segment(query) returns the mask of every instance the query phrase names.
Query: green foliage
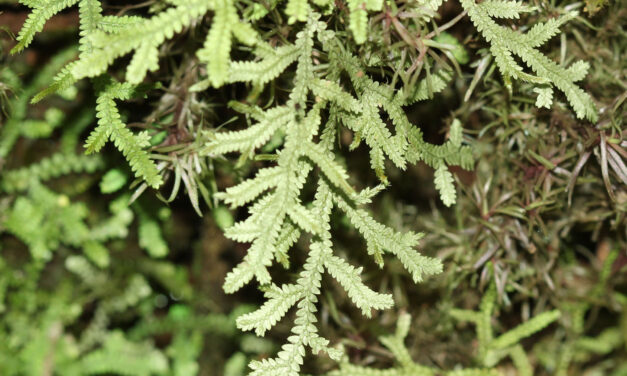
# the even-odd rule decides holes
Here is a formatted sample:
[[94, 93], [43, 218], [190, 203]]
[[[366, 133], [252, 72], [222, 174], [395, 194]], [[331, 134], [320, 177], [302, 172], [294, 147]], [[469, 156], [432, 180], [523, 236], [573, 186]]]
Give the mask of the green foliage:
[[128, 99], [137, 93], [136, 87], [127, 83], [123, 84], [113, 82], [104, 84], [103, 92], [97, 98], [96, 115], [98, 119], [98, 125], [91, 133], [86, 142], [86, 153], [98, 152], [108, 140], [112, 141], [119, 150], [124, 154], [136, 176], [145, 180], [148, 185], [157, 188], [162, 184], [162, 179], [155, 164], [150, 158], [149, 153], [143, 149], [150, 145], [148, 133], [133, 134], [122, 121], [115, 102], [116, 99]]
[[[365, 136], [373, 150], [374, 169], [382, 176], [383, 150], [398, 167], [405, 168], [408, 133], [412, 127], [391, 92], [365, 77], [354, 81], [361, 103], [336, 83], [316, 77], [311, 55], [315, 37], [325, 45], [329, 45], [333, 36], [318, 19], [319, 15], [312, 15], [303, 31], [299, 33], [295, 46], [299, 52], [293, 89], [286, 105], [255, 112], [253, 116], [258, 122], [243, 131], [217, 132], [202, 152], [212, 156], [238, 151], [248, 158], [280, 129], [285, 133], [285, 144], [276, 154], [276, 166], [261, 169], [255, 177], [216, 196], [237, 207], [257, 199], [249, 210], [249, 217], [226, 230], [226, 235], [234, 240], [252, 243], [244, 260], [227, 276], [224, 287], [226, 292], [235, 292], [255, 277], [260, 284], [267, 285], [273, 281], [267, 269], [274, 259], [283, 257], [302, 231], [312, 235], [308, 259], [296, 283], [270, 287], [266, 294], [267, 302], [257, 311], [241, 318], [237, 324], [244, 330], [255, 329], [260, 336], [273, 326], [294, 305], [298, 306], [293, 333], [277, 358], [251, 364], [254, 374], [297, 374], [305, 346], [311, 347], [314, 352], [325, 350], [333, 357], [338, 357], [337, 351], [327, 348], [328, 341], [318, 336], [314, 324], [317, 320], [314, 316], [322, 271], [326, 269], [344, 288], [357, 307], [368, 317], [373, 309], [390, 308], [393, 303], [391, 296], [376, 293], [364, 285], [360, 277], [361, 268], [355, 268], [333, 254], [330, 229], [330, 212], [334, 206], [343, 211], [366, 240], [368, 252], [381, 267], [384, 251], [396, 255], [418, 283], [424, 276], [438, 273], [442, 266], [437, 260], [419, 255], [413, 248], [422, 235], [413, 233], [399, 233], [379, 223], [367, 211], [358, 207], [370, 201], [371, 191], [357, 193], [348, 181], [348, 175], [344, 167], [337, 162], [331, 153], [333, 130], [339, 126], [342, 116], [346, 121], [374, 121], [376, 101], [393, 100], [383, 106], [397, 124], [397, 135], [392, 139], [380, 119], [370, 127], [380, 129], [379, 134], [367, 132]], [[318, 169], [315, 199], [310, 203], [303, 203], [299, 197], [305, 181], [314, 168]], [[348, 63], [329, 75], [336, 76], [345, 69], [354, 77], [357, 63], [353, 56], [337, 59]], [[330, 113], [329, 121], [324, 124], [319, 143], [314, 142], [313, 136], [320, 132], [321, 121], [320, 112], [326, 107]], [[451, 180], [441, 186], [447, 205], [451, 202]], [[306, 102], [308, 91], [320, 99], [311, 107]], [[258, 78], [250, 77], [250, 81], [263, 83], [265, 72], [261, 71]], [[461, 145], [461, 136], [457, 134], [456, 147]], [[422, 142], [418, 133], [413, 133], [418, 142]]]
[[57, 178], [72, 173], [92, 173], [105, 167], [102, 160], [99, 156], [84, 156], [60, 152], [53, 154], [50, 158], [45, 158], [38, 162], [27, 167], [7, 171], [3, 173], [2, 186], [2, 190], [9, 193], [27, 190], [32, 183], [36, 181], [44, 182], [50, 179]]
[[520, 375], [533, 375], [533, 369], [520, 343], [522, 339], [536, 333], [557, 320], [561, 314], [558, 310], [544, 312], [508, 331], [495, 338], [491, 323], [491, 316], [495, 307], [496, 291], [495, 283], [491, 283], [482, 299], [479, 312], [474, 311], [454, 309], [449, 313], [456, 319], [462, 321], [469, 321], [476, 325], [479, 344], [479, 359], [481, 364], [487, 367], [494, 367], [504, 356], [510, 356], [517, 368]]
[[[551, 85], [556, 87], [564, 93], [579, 118], [586, 118], [594, 123], [598, 118], [597, 112], [591, 97], [573, 83], [581, 79], [587, 70], [584, 62], [577, 62], [569, 69], [565, 69], [538, 51], [538, 47], [559, 33], [559, 27], [576, 16], [576, 13], [568, 13], [558, 18], [534, 25], [527, 33], [521, 33], [496, 23], [493, 18], [518, 18], [521, 12], [531, 12], [532, 8], [513, 1], [489, 1], [478, 4], [473, 0], [461, 0], [462, 5], [477, 28], [491, 45], [490, 50], [495, 59], [495, 63], [502, 74], [507, 85], [510, 86], [511, 79], [522, 80], [537, 84], [549, 84], [550, 86], [542, 88], [538, 95], [537, 106], [542, 107], [550, 107], [552, 95]], [[534, 76], [524, 72], [522, 67], [516, 62], [512, 54], [516, 55], [530, 67], [538, 76]]]
[[[460, 0], [461, 7], [441, 1], [321, 0], [167, 0], [142, 3], [89, 0], [21, 0], [29, 12], [0, 76], [0, 375], [193, 375], [200, 374], [297, 376], [305, 370], [330, 375], [484, 375], [517, 374], [621, 374], [624, 370], [624, 265], [627, 169], [624, 137], [623, 14], [617, 5], [586, 1], [589, 14], [606, 5], [612, 10], [588, 19], [578, 13], [585, 4]], [[397, 321], [396, 334], [383, 336], [381, 326]], [[278, 348], [263, 336], [285, 339]], [[487, 285], [477, 311], [452, 307], [474, 307]], [[372, 332], [385, 348], [368, 345], [373, 337]], [[0, 40], [1, 50], [15, 42]], [[6, 9], [11, 20], [17, 5]]]
[[428, 376], [442, 375], [453, 376], [497, 376], [502, 374], [498, 370], [489, 368], [460, 369], [444, 372], [434, 368], [421, 365], [413, 362], [411, 358], [408, 349], [404, 346], [404, 341], [409, 332], [411, 321], [411, 316], [405, 313], [399, 315], [396, 331], [394, 335], [383, 336], [379, 337], [379, 341], [390, 351], [399, 365], [399, 367], [385, 370], [379, 370], [350, 364], [345, 358], [340, 365], [340, 369], [326, 374], [329, 376], [355, 376], [359, 375], [374, 376], [401, 376], [405, 375]]
[[1, 81], [11, 89], [19, 94], [10, 99], [7, 104], [9, 112], [6, 121], [2, 125], [0, 132], [0, 159], [4, 160], [8, 156], [17, 140], [22, 136], [33, 138], [42, 138], [49, 137], [54, 129], [61, 125], [64, 119], [62, 112], [55, 111], [47, 113], [54, 116], [43, 117], [44, 119], [28, 117], [28, 105], [30, 97], [48, 83], [59, 68], [75, 55], [75, 49], [68, 49], [58, 54], [49, 62], [45, 68], [36, 74], [32, 80], [27, 83], [22, 82], [17, 74], [9, 69], [2, 69], [0, 72]]

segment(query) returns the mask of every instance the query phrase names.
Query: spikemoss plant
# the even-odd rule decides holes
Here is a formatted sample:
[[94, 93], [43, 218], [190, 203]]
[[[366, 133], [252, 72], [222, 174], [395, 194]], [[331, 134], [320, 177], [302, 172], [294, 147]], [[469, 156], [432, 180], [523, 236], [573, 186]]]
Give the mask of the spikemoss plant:
[[[212, 208], [221, 201], [235, 209], [246, 205], [249, 213], [224, 231], [229, 239], [250, 244], [242, 260], [225, 276], [224, 291], [232, 294], [251, 282], [261, 286], [266, 300], [257, 310], [239, 316], [237, 326], [262, 336], [295, 307], [291, 333], [276, 357], [251, 362], [252, 375], [298, 375], [308, 348], [339, 361], [343, 354], [319, 333], [317, 324], [323, 274], [330, 274], [365, 317], [395, 305], [391, 294], [374, 290], [362, 281], [363, 265], [356, 265], [336, 254], [332, 215], [340, 212], [364, 240], [364, 250], [381, 269], [390, 258], [398, 259], [415, 283], [442, 272], [442, 261], [415, 250], [424, 234], [396, 229], [377, 220], [370, 207], [376, 195], [393, 184], [387, 171], [403, 171], [420, 161], [433, 168], [433, 183], [444, 206], [453, 206], [458, 198], [452, 168], [474, 169], [473, 148], [460, 120], [453, 116], [445, 122], [447, 134], [444, 143], [428, 143], [419, 125], [409, 118], [405, 109], [465, 80], [459, 66], [469, 59], [461, 43], [443, 32], [466, 15], [489, 47], [490, 55], [481, 61], [482, 70], [491, 58], [510, 92], [515, 81], [531, 83], [537, 95], [536, 106], [547, 108], [554, 103], [554, 87], [563, 93], [578, 119], [596, 121], [598, 116], [592, 98], [575, 83], [584, 79], [590, 65], [580, 61], [566, 67], [539, 51], [539, 47], [558, 34], [560, 26], [578, 16], [573, 10], [519, 32], [496, 20], [516, 19], [537, 9], [520, 2], [461, 0], [462, 15], [439, 27], [436, 15], [442, 0], [422, 0], [414, 2], [297, 0], [256, 2], [229, 0], [167, 0], [154, 3], [146, 13], [112, 15], [99, 0], [22, 0], [31, 10], [12, 50], [14, 54], [28, 47], [50, 18], [68, 8], [79, 6], [78, 58], [57, 69], [56, 60], [48, 65], [59, 71], [33, 99], [33, 103], [81, 85], [82, 78], [94, 82], [96, 124], [85, 141], [87, 154], [97, 153], [110, 141], [124, 157], [136, 179], [134, 201], [148, 188], [159, 189], [172, 181], [172, 202], [182, 182], [199, 215], [198, 192]], [[17, 198], [4, 222], [5, 228], [27, 244], [35, 258], [48, 259], [59, 244], [83, 248], [86, 256], [101, 268], [109, 263], [102, 241], [112, 238], [112, 232], [85, 224], [86, 208], [51, 193], [40, 181], [71, 172], [91, 171], [102, 166], [98, 158], [69, 155], [51, 157], [31, 166], [2, 175], [6, 192], [27, 190], [29, 195]], [[509, 354], [524, 375], [531, 371], [518, 341], [558, 318], [558, 311], [546, 312], [494, 340], [489, 323], [495, 292], [489, 289], [480, 312], [452, 311], [453, 316], [477, 324], [482, 366], [492, 367]], [[139, 207], [139, 245], [156, 258], [168, 254], [157, 222]], [[224, 98], [237, 128], [211, 126], [230, 122], [203, 117], [210, 112], [202, 99], [215, 94]], [[244, 166], [256, 170], [218, 193], [213, 171], [216, 164], [231, 172]], [[28, 132], [16, 126], [27, 103], [20, 96], [16, 115], [3, 132], [0, 157], [5, 156], [20, 133]], [[350, 167], [358, 148], [365, 149], [377, 182], [367, 187], [355, 177], [361, 172]], [[403, 316], [398, 335], [381, 339], [399, 358], [402, 367], [418, 370], [401, 349], [409, 318]], [[122, 336], [112, 333], [99, 351], [85, 358], [104, 359], [122, 349], [135, 352]], [[119, 107], [138, 107], [139, 111], [155, 110], [140, 132], [133, 132]], [[111, 169], [100, 187], [107, 193], [120, 189], [127, 179]], [[53, 112], [39, 125], [44, 136], [61, 123]], [[112, 211], [115, 219], [126, 213], [121, 229], [128, 227], [132, 219], [121, 202]], [[276, 264], [298, 270], [293, 278], [276, 278]], [[302, 257], [290, 252], [298, 241], [308, 244]], [[160, 75], [166, 66], [177, 66], [172, 79]], [[346, 155], [338, 139], [351, 137]], [[166, 90], [158, 102], [146, 99], [160, 90]], [[450, 374], [482, 374], [479, 370]], [[171, 45], [186, 41], [179, 51]], [[237, 153], [237, 163], [227, 159]], [[182, 343], [178, 336], [172, 346]]]

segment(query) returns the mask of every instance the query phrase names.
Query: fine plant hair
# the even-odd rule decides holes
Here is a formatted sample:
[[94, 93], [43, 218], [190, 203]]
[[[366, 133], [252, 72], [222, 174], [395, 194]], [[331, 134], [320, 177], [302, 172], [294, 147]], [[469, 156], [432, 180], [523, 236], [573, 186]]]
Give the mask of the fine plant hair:
[[[250, 362], [251, 376], [298, 376], [307, 351], [341, 361], [346, 354], [318, 332], [320, 296], [324, 294], [323, 275], [327, 274], [341, 286], [350, 300], [366, 318], [394, 306], [393, 295], [367, 286], [362, 275], [366, 265], [356, 265], [338, 254], [332, 217], [339, 212], [364, 241], [364, 251], [381, 270], [390, 259], [397, 259], [415, 284], [443, 272], [442, 260], [416, 250], [425, 233], [401, 230], [382, 222], [371, 212], [377, 195], [395, 183], [391, 172], [406, 171], [409, 165], [422, 162], [433, 170], [433, 184], [444, 207], [456, 205], [458, 195], [453, 171], [475, 169], [472, 140], [458, 115], [445, 119], [446, 136], [442, 143], [431, 143], [405, 111], [408, 107], [433, 98], [462, 79], [459, 64], [468, 59], [463, 46], [452, 35], [440, 32], [435, 19], [442, 0], [418, 0], [420, 12], [417, 23], [420, 35], [438, 34], [439, 40], [428, 38], [414, 64], [402, 53], [381, 53], [369, 30], [377, 15], [392, 6], [382, 0], [299, 0], [256, 2], [229, 0], [165, 0], [148, 15], [109, 15], [99, 0], [21, 0], [31, 10], [11, 52], [16, 54], [28, 47], [50, 18], [68, 8], [79, 7], [78, 50], [69, 50], [51, 61], [46, 69], [56, 71], [54, 78], [36, 79], [15, 105], [17, 113], [2, 131], [0, 158], [6, 157], [19, 136], [45, 137], [61, 124], [62, 114], [53, 111], [42, 121], [20, 127], [29, 98], [34, 104], [52, 95], [65, 95], [87, 78], [92, 82], [95, 102], [89, 116], [96, 120], [83, 145], [87, 156], [69, 152], [54, 154], [24, 168], [3, 173], [2, 188], [6, 193], [28, 192], [14, 202], [3, 225], [26, 245], [35, 259], [48, 260], [61, 245], [82, 249], [85, 257], [71, 259], [79, 274], [88, 274], [84, 259], [104, 268], [110, 261], [105, 242], [125, 236], [136, 217], [139, 246], [153, 258], [163, 258], [169, 253], [157, 219], [140, 205], [125, 207], [149, 188], [159, 190], [172, 181], [171, 203], [182, 182], [196, 212], [202, 216], [198, 194], [217, 212], [220, 203], [248, 211], [243, 219], [223, 227], [226, 238], [249, 245], [241, 261], [226, 275], [222, 289], [230, 295], [253, 283], [261, 288], [265, 303], [236, 317], [237, 328], [263, 336], [294, 309], [290, 332], [276, 356]], [[596, 122], [599, 116], [591, 96], [578, 86], [591, 67], [582, 60], [565, 67], [540, 51], [541, 46], [560, 33], [559, 28], [578, 16], [574, 10], [519, 31], [503, 24], [537, 10], [516, 0], [460, 1], [461, 7], [490, 50], [482, 62], [493, 61], [509, 93], [531, 83], [537, 108], [550, 108], [562, 93], [578, 120]], [[230, 99], [227, 108], [248, 126], [229, 130], [229, 121], [219, 128], [192, 126], [191, 142], [180, 148], [158, 138], [151, 123], [139, 133], [132, 130], [121, 106], [139, 103], [164, 85], [149, 83], [162, 67], [167, 43], [184, 32], [195, 36], [194, 65], [198, 72], [186, 95], [245, 92], [247, 100]], [[135, 179], [135, 195], [120, 194], [110, 209], [111, 217], [98, 224], [86, 224], [87, 207], [55, 193], [44, 184], [47, 180], [73, 173], [91, 173], [106, 166], [98, 153], [110, 142], [125, 159]], [[451, 371], [446, 375], [495, 375], [495, 367], [504, 357], [510, 357], [522, 376], [534, 373], [520, 341], [559, 319], [560, 310], [544, 312], [496, 338], [490, 324], [496, 297], [494, 284], [489, 285], [478, 311], [451, 310], [451, 317], [476, 324], [479, 347], [478, 369]], [[165, 370], [165, 358], [149, 346], [141, 346], [114, 332], [100, 340], [102, 346], [82, 359], [97, 366], [80, 365], [89, 373], [121, 371], [102, 368], [105, 361], [125, 352], [150, 358], [154, 368], [137, 370], [136, 375]], [[341, 369], [330, 375], [435, 375], [439, 370], [414, 363], [403, 344], [411, 318], [402, 314], [395, 336], [381, 336], [381, 342], [395, 355], [401, 368], [389, 372], [372, 370], [342, 362]], [[213, 173], [213, 161], [235, 168], [255, 163], [258, 168], [221, 191], [206, 188], [196, 176]], [[363, 188], [350, 166], [358, 149], [367, 151], [369, 165], [377, 183]], [[102, 193], [116, 193], [128, 182], [121, 168], [108, 169], [100, 186]], [[285, 13], [287, 30], [268, 41], [268, 26], [259, 21]], [[192, 333], [173, 339], [172, 352], [185, 357], [185, 341], [191, 341], [193, 355], [201, 351]], [[292, 279], [276, 278], [277, 266], [298, 271]], [[397, 25], [402, 43], [416, 44], [416, 38]], [[347, 152], [338, 141], [345, 132], [352, 138]], [[261, 93], [272, 93], [267, 104], [258, 100]], [[347, 22], [333, 18], [334, 13], [347, 14]], [[304, 248], [303, 257], [294, 257], [294, 250]], [[59, 216], [50, 219], [45, 213], [54, 210]], [[130, 59], [120, 70], [119, 61]]]

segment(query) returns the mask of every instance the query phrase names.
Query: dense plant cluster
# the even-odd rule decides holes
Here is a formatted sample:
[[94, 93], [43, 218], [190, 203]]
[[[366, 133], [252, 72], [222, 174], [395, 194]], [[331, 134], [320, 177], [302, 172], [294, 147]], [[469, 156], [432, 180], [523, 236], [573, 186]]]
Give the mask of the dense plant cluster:
[[624, 375], [627, 371], [627, 165], [625, 120], [627, 41], [624, 29], [627, 13], [618, 2], [474, 0], [343, 0], [152, 0], [144, 2], [85, 0], [3, 0], [0, 19], [6, 21], [0, 82], [0, 375], [299, 375], [303, 374], [352, 375]]

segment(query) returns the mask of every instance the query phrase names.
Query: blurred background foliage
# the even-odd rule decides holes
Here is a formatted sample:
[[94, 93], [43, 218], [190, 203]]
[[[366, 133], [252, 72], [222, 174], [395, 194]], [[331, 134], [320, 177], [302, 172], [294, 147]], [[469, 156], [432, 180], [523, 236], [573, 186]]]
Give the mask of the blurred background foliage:
[[[320, 302], [322, 334], [347, 349], [347, 362], [356, 367], [393, 368], [398, 360], [397, 348], [383, 347], [376, 337], [391, 335], [400, 319], [410, 322], [398, 338], [415, 364], [448, 371], [484, 366], [481, 354], [482, 343], [474, 326], [459, 319], [459, 312], [478, 310], [481, 299], [492, 288], [494, 308], [487, 319], [494, 333], [503, 333], [542, 313], [558, 309], [562, 315], [544, 330], [518, 340], [536, 375], [627, 375], [627, 133], [625, 129], [627, 89], [627, 9], [621, 1], [535, 1], [540, 11], [519, 22], [529, 24], [565, 8], [583, 10], [547, 48], [550, 57], [563, 63], [581, 59], [592, 65], [582, 87], [595, 98], [600, 116], [596, 125], [576, 120], [564, 103], [557, 102], [549, 109], [536, 109], [533, 89], [520, 83], [513, 95], [504, 85], [468, 20], [455, 17], [462, 12], [458, 3], [446, 2], [439, 10], [439, 23], [456, 22], [437, 42], [455, 45], [447, 62], [460, 72], [445, 91], [405, 109], [430, 141], [445, 141], [446, 125], [460, 118], [477, 163], [474, 171], [453, 170], [458, 186], [457, 205], [446, 209], [438, 199], [430, 169], [422, 163], [401, 171], [389, 165], [390, 187], [374, 201], [376, 215], [396, 228], [426, 232], [421, 251], [444, 260], [444, 273], [416, 286], [393, 260], [382, 269], [350, 249], [361, 246], [359, 235], [338, 215], [335, 242], [345, 256], [364, 266], [368, 285], [395, 293], [396, 308], [365, 319], [330, 279], [322, 282], [332, 287]], [[245, 246], [225, 239], [220, 231], [242, 215], [215, 204], [211, 194], [247, 175], [261, 162], [235, 163], [198, 158], [194, 146], [202, 144], [202, 132], [225, 125], [235, 114], [224, 105], [237, 93], [233, 87], [213, 92], [211, 96], [189, 92], [198, 68], [185, 48], [185, 35], [166, 43], [164, 55], [179, 64], [165, 64], [152, 79], [171, 83], [147, 94], [149, 100], [120, 105], [130, 127], [155, 129], [154, 152], [169, 156], [160, 164], [168, 183], [162, 193], [144, 193], [117, 152], [85, 157], [82, 145], [86, 129], [94, 124], [93, 93], [82, 87], [72, 88], [32, 106], [28, 102], [76, 52], [72, 46], [77, 28], [77, 9], [57, 15], [27, 53], [10, 57], [7, 53], [27, 13], [13, 1], [2, 1], [0, 54], [0, 375], [244, 375], [249, 360], [262, 358], [277, 351], [272, 336], [283, 339], [290, 327], [280, 325], [265, 340], [236, 330], [234, 318], [261, 303], [261, 293], [250, 287], [227, 297], [222, 291], [223, 277], [245, 253]], [[417, 1], [398, 1], [370, 20], [370, 32], [385, 36], [356, 50], [364, 59], [393, 54], [412, 56], [419, 52], [402, 34], [413, 26], [412, 12], [425, 11]], [[376, 178], [369, 169], [367, 152], [359, 148], [347, 162], [364, 175], [351, 176], [362, 185], [375, 185]], [[114, 12], [150, 12], [166, 4], [155, 0], [128, 7], [121, 1], [107, 2]], [[304, 367], [310, 374], [322, 374], [338, 368], [329, 358], [308, 356]], [[506, 358], [495, 369], [502, 374], [520, 374]], [[399, 69], [393, 79], [412, 80], [412, 73]], [[339, 140], [346, 151], [352, 141], [348, 131]], [[280, 34], [289, 35], [291, 26], [284, 22]]]

